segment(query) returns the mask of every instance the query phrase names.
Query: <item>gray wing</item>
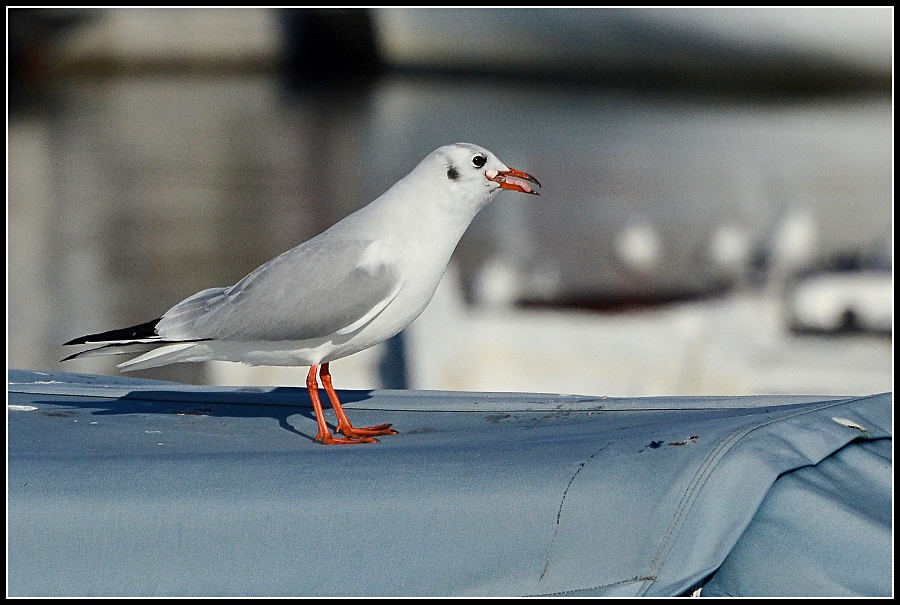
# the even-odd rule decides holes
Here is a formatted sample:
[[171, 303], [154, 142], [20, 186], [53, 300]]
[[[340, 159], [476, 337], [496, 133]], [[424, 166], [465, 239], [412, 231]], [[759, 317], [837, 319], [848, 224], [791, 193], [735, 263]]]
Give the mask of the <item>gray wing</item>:
[[158, 333], [165, 338], [252, 341], [275, 341], [304, 340], [351, 332], [374, 318], [397, 294], [400, 284], [397, 266], [384, 251], [384, 245], [371, 241], [317, 237], [286, 252], [258, 268], [230, 288], [216, 288], [205, 290], [183, 301], [167, 311], [157, 326]]

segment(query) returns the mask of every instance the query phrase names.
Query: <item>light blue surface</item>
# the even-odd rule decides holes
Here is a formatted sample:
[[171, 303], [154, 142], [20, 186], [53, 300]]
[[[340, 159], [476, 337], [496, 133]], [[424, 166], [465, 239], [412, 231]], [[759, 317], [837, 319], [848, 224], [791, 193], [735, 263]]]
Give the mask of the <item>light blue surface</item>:
[[[618, 399], [556, 395], [386, 391], [342, 391], [352, 421], [361, 425], [391, 422], [401, 432], [372, 445], [326, 447], [312, 442], [315, 424], [305, 389], [201, 387], [112, 377], [9, 371], [9, 404], [8, 420], [8, 475], [9, 595], [173, 595], [679, 595], [699, 587], [727, 560], [780, 475], [801, 468], [815, 476], [829, 455], [855, 451], [873, 439], [891, 438], [892, 394], [852, 398], [800, 396]], [[890, 556], [890, 501], [884, 502], [885, 472], [873, 472], [873, 498], [843, 498], [844, 483], [831, 482], [873, 540], [846, 540], [833, 554], [843, 576], [864, 568], [879, 576]], [[820, 524], [843, 536], [843, 519], [823, 510]], [[888, 578], [864, 587], [878, 592], [891, 583]], [[884, 446], [871, 446], [883, 467]]]
[[892, 439], [851, 443], [815, 466], [801, 468], [781, 476], [769, 492], [750, 524], [713, 578], [703, 589], [702, 596], [753, 595], [768, 596], [892, 596]]

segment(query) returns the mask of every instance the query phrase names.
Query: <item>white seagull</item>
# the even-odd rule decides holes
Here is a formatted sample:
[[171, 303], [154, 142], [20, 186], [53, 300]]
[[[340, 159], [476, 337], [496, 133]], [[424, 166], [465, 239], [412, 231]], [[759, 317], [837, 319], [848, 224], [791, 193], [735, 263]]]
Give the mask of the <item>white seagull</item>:
[[[319, 427], [315, 439], [326, 445], [375, 442], [374, 436], [396, 434], [389, 424], [366, 427], [352, 427], [332, 386], [329, 363], [371, 347], [397, 334], [421, 314], [432, 298], [454, 250], [473, 218], [503, 189], [537, 195], [531, 184], [541, 184], [527, 173], [506, 166], [489, 151], [475, 144], [458, 143], [437, 148], [384, 194], [315, 237], [265, 263], [231, 287], [206, 289], [180, 302], [156, 319], [139, 325], [76, 338], [65, 345], [102, 344], [68, 357], [62, 361], [85, 356], [141, 353], [137, 357], [118, 365], [123, 371], [143, 369], [174, 363], [222, 360], [255, 365], [310, 366], [306, 383]], [[317, 370], [339, 421], [336, 428], [345, 438], [334, 437], [326, 423], [318, 393]]]

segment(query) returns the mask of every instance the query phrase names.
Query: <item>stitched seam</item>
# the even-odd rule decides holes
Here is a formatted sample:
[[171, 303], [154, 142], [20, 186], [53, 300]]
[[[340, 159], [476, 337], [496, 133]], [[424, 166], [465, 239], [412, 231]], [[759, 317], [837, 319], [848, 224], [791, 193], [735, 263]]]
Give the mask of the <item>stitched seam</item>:
[[821, 410], [871, 398], [872, 396], [849, 399], [845, 399], [825, 403], [814, 408], [797, 411], [775, 418], [769, 419], [731, 434], [726, 439], [721, 441], [708, 455], [704, 462], [694, 475], [689, 486], [678, 505], [676, 514], [670, 522], [668, 528], [650, 565], [650, 576], [657, 578], [659, 571], [671, 552], [671, 548], [683, 528], [681, 521], [686, 517], [696, 500], [696, 496], [708, 482], [712, 475], [717, 462], [723, 458], [725, 454], [750, 433], [766, 426], [803, 415], [817, 412]]

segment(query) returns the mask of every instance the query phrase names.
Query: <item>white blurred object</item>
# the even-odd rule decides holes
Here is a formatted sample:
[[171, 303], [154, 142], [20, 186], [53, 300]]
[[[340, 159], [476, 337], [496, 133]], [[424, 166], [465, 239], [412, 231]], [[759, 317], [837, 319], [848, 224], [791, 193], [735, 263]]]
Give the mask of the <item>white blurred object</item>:
[[751, 242], [747, 230], [731, 224], [726, 224], [718, 227], [715, 231], [710, 242], [709, 252], [716, 269], [727, 276], [736, 276], [745, 271], [749, 264], [751, 249]]
[[480, 268], [475, 278], [474, 293], [477, 304], [489, 307], [507, 307], [513, 305], [521, 294], [522, 277], [518, 268], [515, 263], [501, 257], [493, 257]]
[[780, 273], [788, 273], [807, 266], [814, 258], [818, 242], [818, 226], [811, 212], [807, 210], [793, 210], [788, 212], [777, 227], [774, 234], [771, 253], [773, 269]]
[[620, 233], [616, 240], [616, 252], [622, 263], [632, 270], [643, 273], [649, 273], [655, 271], [660, 263], [662, 247], [657, 231], [650, 224], [637, 224], [628, 227]]
[[818, 275], [801, 280], [793, 287], [787, 302], [791, 325], [794, 329], [831, 331], [854, 328], [882, 332], [890, 332], [893, 322], [893, 287], [891, 273], [884, 271], [861, 271]]

